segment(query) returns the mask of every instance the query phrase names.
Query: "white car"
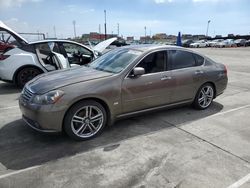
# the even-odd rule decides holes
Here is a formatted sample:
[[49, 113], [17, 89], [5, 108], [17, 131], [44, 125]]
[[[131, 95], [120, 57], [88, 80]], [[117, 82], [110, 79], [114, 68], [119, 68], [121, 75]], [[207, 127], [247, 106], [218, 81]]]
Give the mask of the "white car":
[[238, 46], [235, 44], [233, 39], [228, 39], [224, 40], [220, 42], [219, 42], [214, 46], [219, 48], [230, 47], [234, 47]]
[[[15, 83], [17, 86], [22, 87], [30, 80], [39, 74], [60, 69], [67, 68], [76, 65], [74, 64], [83, 65], [89, 63], [94, 59], [101, 55], [101, 54], [105, 49], [108, 46], [118, 38], [112, 38], [102, 42], [93, 47], [90, 48], [86, 46], [79, 43], [67, 40], [46, 40], [34, 42], [30, 43], [17, 33], [0, 21], [0, 37], [1, 41], [10, 41], [14, 48], [10, 48], [6, 51], [0, 54], [0, 80]], [[65, 58], [67, 62], [62, 65], [58, 63], [57, 59], [63, 59]]]
[[217, 44], [223, 41], [223, 39], [214, 39], [216, 40], [208, 41], [208, 46], [211, 47], [215, 47], [216, 45]]
[[206, 41], [204, 40], [200, 40], [196, 42], [190, 44], [190, 47], [195, 48], [203, 47], [207, 47], [208, 45]]

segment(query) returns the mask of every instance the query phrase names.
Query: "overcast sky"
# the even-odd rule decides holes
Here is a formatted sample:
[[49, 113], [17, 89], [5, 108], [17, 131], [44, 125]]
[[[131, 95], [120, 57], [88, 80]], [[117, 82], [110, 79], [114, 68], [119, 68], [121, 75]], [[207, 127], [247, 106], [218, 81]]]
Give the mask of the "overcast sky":
[[92, 31], [98, 32], [99, 24], [101, 24], [101, 32], [104, 33], [104, 9], [107, 9], [107, 29], [109, 33], [117, 33], [117, 22], [120, 26], [120, 33], [124, 36], [134, 36], [137, 38], [144, 35], [144, 26], [147, 26], [147, 34], [164, 33], [177, 35], [178, 30], [186, 34], [205, 34], [208, 20], [211, 20], [209, 31], [209, 35], [213, 36], [218, 34], [225, 35], [229, 33], [240, 34], [250, 34], [250, 0], [71, 0], [0, 0], [0, 19], [8, 25], [18, 32], [38, 32], [48, 33], [48, 37], [54, 37], [53, 28], [55, 25], [57, 37], [62, 38], [74, 36], [73, 25], [73, 20], [76, 20], [76, 32], [78, 36], [84, 33], [88, 33]]

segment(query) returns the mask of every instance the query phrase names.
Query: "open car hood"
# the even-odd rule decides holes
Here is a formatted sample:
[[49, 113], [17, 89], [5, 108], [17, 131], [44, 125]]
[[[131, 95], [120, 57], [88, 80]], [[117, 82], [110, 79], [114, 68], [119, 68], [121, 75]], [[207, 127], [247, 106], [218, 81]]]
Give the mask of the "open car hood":
[[111, 38], [101, 42], [95, 46], [93, 48], [94, 51], [101, 52], [101, 53], [112, 43], [117, 40], [117, 37], [113, 37], [115, 38]]
[[22, 36], [17, 33], [10, 28], [1, 21], [0, 22], [0, 30], [6, 31], [7, 32], [13, 36], [20, 44], [28, 44], [28, 41], [22, 37]]

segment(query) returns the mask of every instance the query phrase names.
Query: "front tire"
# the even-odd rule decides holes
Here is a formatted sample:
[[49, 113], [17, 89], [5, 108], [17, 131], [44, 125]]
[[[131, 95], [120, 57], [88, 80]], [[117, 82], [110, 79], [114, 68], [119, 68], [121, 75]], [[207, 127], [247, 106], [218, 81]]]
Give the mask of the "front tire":
[[28, 67], [21, 69], [17, 74], [16, 79], [16, 83], [19, 88], [23, 88], [26, 83], [31, 80], [38, 75], [41, 74], [41, 71], [36, 68], [32, 67]]
[[207, 108], [212, 104], [214, 97], [215, 92], [214, 88], [211, 84], [207, 83], [203, 85], [202, 85], [198, 91], [194, 100], [193, 104], [194, 108], [201, 110], [203, 110]]
[[95, 101], [91, 100], [85, 100], [87, 101], [82, 101], [77, 103], [70, 108], [65, 117], [64, 124], [64, 129], [67, 135], [73, 139], [79, 141], [81, 141], [91, 139], [101, 133], [106, 124], [107, 120], [107, 115], [106, 111], [103, 106], [99, 103]]

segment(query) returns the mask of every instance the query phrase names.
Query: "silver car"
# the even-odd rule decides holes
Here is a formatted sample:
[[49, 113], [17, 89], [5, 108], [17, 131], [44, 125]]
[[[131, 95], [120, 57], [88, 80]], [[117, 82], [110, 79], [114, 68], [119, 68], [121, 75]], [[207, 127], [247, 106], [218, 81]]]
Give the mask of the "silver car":
[[84, 140], [92, 138], [100, 133], [106, 125], [112, 125], [117, 119], [152, 110], [180, 105], [186, 105], [191, 104], [197, 109], [205, 109], [209, 107], [215, 97], [223, 93], [227, 85], [228, 80], [226, 67], [204, 56], [183, 48], [170, 46], [138, 45], [118, 48], [107, 53], [97, 59], [87, 66], [83, 67], [77, 67], [43, 74], [35, 78], [26, 84], [19, 99], [19, 103], [23, 116], [24, 121], [31, 127], [38, 131], [47, 132], [53, 132], [64, 131], [72, 138], [78, 140]]

